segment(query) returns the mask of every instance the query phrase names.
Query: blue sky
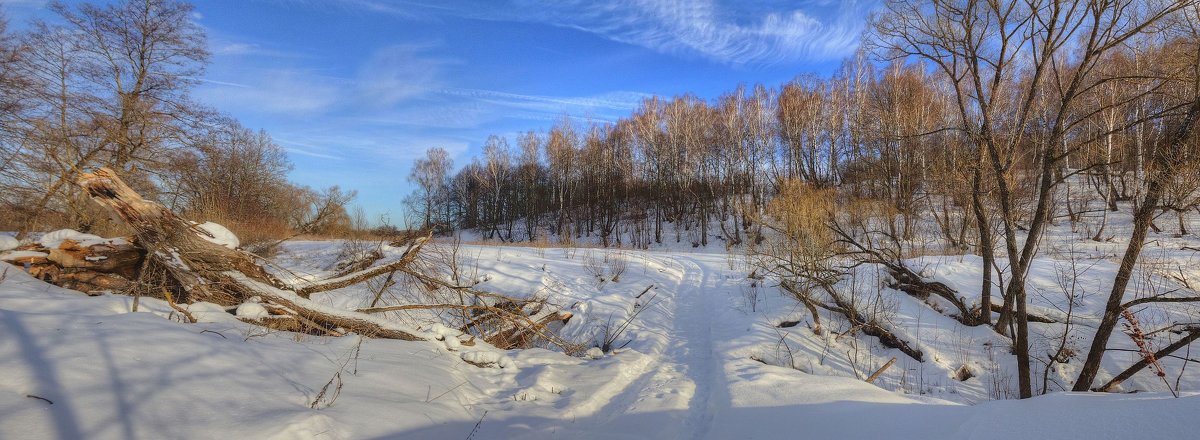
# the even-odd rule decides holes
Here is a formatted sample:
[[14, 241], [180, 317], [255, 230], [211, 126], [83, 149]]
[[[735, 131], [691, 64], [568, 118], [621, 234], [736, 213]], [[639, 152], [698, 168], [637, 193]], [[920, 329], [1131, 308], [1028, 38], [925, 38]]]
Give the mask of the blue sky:
[[[544, 130], [567, 114], [578, 120], [610, 121], [628, 114], [642, 98], [651, 95], [672, 96], [688, 92], [711, 99], [743, 82], [776, 86], [802, 73], [827, 74], [856, 49], [873, 1], [778, 1], [658, 0], [605, 2], [578, 0], [547, 1], [261, 0], [195, 0], [195, 20], [207, 30], [213, 57], [195, 97], [239, 119], [248, 127], [265, 129], [290, 153], [294, 181], [319, 188], [336, 184], [359, 191], [358, 202], [373, 220], [386, 213], [394, 223], [402, 220], [402, 198], [412, 190], [406, 179], [412, 160], [434, 145], [448, 149], [458, 167], [468, 162], [490, 133], [508, 136], [531, 129]], [[5, 8], [15, 28], [27, 17], [46, 15], [43, 0], [5, 0]]]

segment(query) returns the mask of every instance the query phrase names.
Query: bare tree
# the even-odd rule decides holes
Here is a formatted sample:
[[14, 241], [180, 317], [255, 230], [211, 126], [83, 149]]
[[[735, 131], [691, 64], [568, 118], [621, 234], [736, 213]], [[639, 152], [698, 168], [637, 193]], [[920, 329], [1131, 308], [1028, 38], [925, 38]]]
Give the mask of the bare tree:
[[426, 157], [416, 160], [408, 177], [408, 181], [417, 185], [416, 191], [408, 206], [421, 216], [421, 228], [426, 229], [447, 220], [440, 217], [438, 210], [443, 206], [442, 199], [448, 196], [447, 192], [449, 173], [454, 163], [445, 149], [437, 147], [426, 150]]
[[[954, 87], [960, 116], [960, 128], [977, 147], [986, 152], [986, 162], [995, 185], [1004, 246], [1011, 267], [1005, 301], [1014, 303], [1015, 339], [1021, 398], [1032, 397], [1025, 278], [1040, 244], [1041, 235], [1053, 217], [1055, 189], [1063, 179], [1064, 160], [1078, 147], [1068, 135], [1082, 120], [1080, 106], [1090, 93], [1098, 93], [1097, 86], [1114, 78], [1101, 75], [1097, 68], [1105, 56], [1185, 6], [1186, 2], [1103, 1], [1037, 2], [958, 2], [897, 0], [886, 3], [888, 11], [875, 21], [876, 43], [895, 57], [917, 57], [933, 64]], [[1026, 219], [1018, 207], [1021, 184], [1033, 188], [1031, 217]], [[1028, 230], [1022, 242], [1017, 229]]]
[[[1115, 277], [1100, 324], [1097, 329], [1086, 359], [1074, 386], [1075, 391], [1087, 391], [1094, 383], [1110, 337], [1118, 321], [1131, 304], [1124, 302], [1126, 291], [1138, 259], [1147, 240], [1147, 234], [1173, 180], [1182, 173], [1194, 172], [1200, 155], [1196, 150], [1197, 122], [1200, 117], [1200, 6], [1192, 3], [1177, 17], [1172, 30], [1174, 40], [1163, 48], [1157, 64], [1168, 84], [1159, 98], [1164, 101], [1166, 134], [1159, 145], [1152, 149], [1144, 196], [1134, 212], [1132, 233]], [[1169, 302], [1171, 298], [1157, 298]]]

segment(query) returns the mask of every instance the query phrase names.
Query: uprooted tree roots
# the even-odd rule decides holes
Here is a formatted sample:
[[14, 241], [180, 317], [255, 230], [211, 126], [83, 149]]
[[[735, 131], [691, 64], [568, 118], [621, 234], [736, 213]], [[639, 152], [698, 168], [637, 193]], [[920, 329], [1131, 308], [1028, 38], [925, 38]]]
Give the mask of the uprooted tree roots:
[[[270, 313], [264, 318], [243, 320], [275, 329], [332, 335], [354, 333], [370, 337], [409, 340], [443, 339], [448, 336], [380, 317], [377, 313], [402, 310], [435, 310], [458, 314], [465, 323], [460, 330], [471, 344], [476, 336], [501, 348], [520, 347], [543, 341], [571, 352], [579, 348], [558, 338], [550, 329], [552, 323], [567, 320], [571, 314], [560, 312], [542, 300], [522, 300], [459, 286], [433, 275], [415, 270], [413, 264], [431, 236], [428, 232], [410, 236], [392, 245], [404, 248], [400, 258], [390, 263], [342, 274], [330, 279], [299, 285], [291, 285], [275, 277], [264, 268], [265, 260], [248, 252], [223, 246], [205, 239], [208, 233], [156, 202], [145, 200], [110, 169], [102, 168], [91, 173], [81, 173], [76, 181], [94, 201], [110, 209], [134, 231], [133, 241], [145, 254], [144, 268], [152, 265], [161, 276], [163, 297], [173, 303], [209, 302], [230, 308], [248, 302], [258, 302]], [[444, 289], [455, 292], [458, 302], [385, 306], [353, 311], [330, 307], [310, 300], [311, 295], [358, 284], [379, 276], [399, 273], [410, 277], [427, 289]]]

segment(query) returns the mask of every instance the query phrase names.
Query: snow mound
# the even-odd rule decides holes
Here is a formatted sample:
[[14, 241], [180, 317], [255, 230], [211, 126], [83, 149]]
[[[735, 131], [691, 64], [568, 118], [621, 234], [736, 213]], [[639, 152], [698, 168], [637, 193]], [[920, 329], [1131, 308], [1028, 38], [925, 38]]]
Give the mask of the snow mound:
[[6, 235], [0, 235], [0, 251], [6, 251], [14, 249], [20, 245], [20, 242], [13, 237]]
[[239, 305], [236, 310], [236, 316], [240, 318], [255, 320], [260, 320], [269, 316], [269, 314], [266, 308], [260, 304], [255, 302], [247, 302]]
[[196, 226], [213, 236], [202, 234], [198, 234], [207, 241], [233, 249], [237, 249], [240, 245], [240, 241], [237, 236], [224, 226], [213, 222], [205, 222]]
[[500, 368], [514, 368], [515, 364], [512, 359], [507, 356], [503, 353], [496, 351], [471, 351], [467, 352], [463, 352], [460, 356], [462, 360], [478, 366]]
[[596, 347], [592, 347], [587, 350], [584, 354], [587, 358], [595, 360], [600, 359], [604, 357], [604, 352], [600, 348]]
[[63, 229], [44, 234], [40, 239], [39, 244], [49, 249], [56, 249], [66, 240], [72, 240], [78, 242], [83, 246], [88, 246], [105, 243], [110, 241], [102, 237], [96, 235], [84, 233], [71, 229]]
[[447, 327], [439, 323], [432, 325], [429, 331], [437, 335], [437, 339], [442, 340], [444, 343], [447, 349], [456, 350], [461, 347], [461, 341], [457, 338], [463, 333], [457, 330]]

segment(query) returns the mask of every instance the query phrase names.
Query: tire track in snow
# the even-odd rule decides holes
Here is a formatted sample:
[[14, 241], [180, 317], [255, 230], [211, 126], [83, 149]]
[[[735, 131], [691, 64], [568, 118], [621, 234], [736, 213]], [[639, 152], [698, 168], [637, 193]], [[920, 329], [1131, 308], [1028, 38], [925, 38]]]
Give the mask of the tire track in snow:
[[663, 434], [682, 439], [708, 439], [714, 419], [722, 408], [729, 408], [730, 400], [725, 378], [724, 359], [715, 351], [712, 324], [715, 318], [713, 295], [719, 293], [714, 279], [705, 267], [692, 258], [675, 255], [662, 255], [660, 262], [679, 267], [680, 275], [663, 305], [670, 309], [670, 324], [666, 328], [671, 340], [659, 357], [656, 365], [651, 367], [652, 372], [633, 384], [636, 388], [628, 391], [636, 397], [622, 410], [613, 412], [614, 420], [620, 420], [622, 414], [643, 413], [662, 415], [660, 426]]
[[[718, 319], [716, 295], [726, 293], [719, 286], [720, 281], [699, 262], [692, 258], [676, 255], [658, 255], [653, 260], [666, 267], [678, 267], [679, 275], [674, 284], [660, 291], [661, 306], [666, 308], [669, 321], [663, 323], [662, 329], [669, 335], [669, 341], [660, 353], [647, 353], [655, 360], [632, 369], [629, 376], [606, 386], [606, 391], [593, 400], [607, 400], [608, 404], [593, 411], [603, 419], [596, 426], [618, 427], [629, 417], [639, 417], [640, 423], [646, 423], [644, 416], [653, 415], [652, 422], [641, 426], [661, 438], [704, 439], [709, 437], [715, 419], [722, 410], [730, 407], [730, 399], [725, 371], [725, 361], [714, 346], [713, 320]], [[610, 435], [617, 435], [621, 428], [606, 432]]]
[[685, 270], [675, 295], [675, 337], [682, 342], [667, 353], [672, 362], [685, 366], [687, 376], [695, 385], [695, 392], [688, 404], [689, 414], [681, 438], [706, 439], [712, 427], [713, 420], [721, 408], [729, 407], [729, 398], [724, 376], [724, 362], [715, 349], [712, 334], [712, 322], [716, 317], [713, 311], [712, 295], [716, 293], [715, 285], [709, 285], [712, 281], [710, 272], [692, 258], [677, 256], [673, 257]]

